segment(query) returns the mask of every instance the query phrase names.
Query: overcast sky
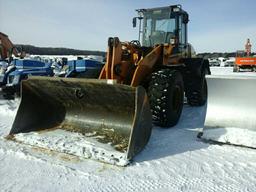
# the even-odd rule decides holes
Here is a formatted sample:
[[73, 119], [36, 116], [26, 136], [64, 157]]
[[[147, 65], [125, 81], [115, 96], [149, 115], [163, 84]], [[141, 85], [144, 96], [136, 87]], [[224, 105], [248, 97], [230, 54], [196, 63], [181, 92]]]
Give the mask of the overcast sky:
[[98, 50], [105, 51], [107, 47], [107, 39], [111, 36], [118, 36], [122, 42], [138, 38], [138, 29], [132, 28], [132, 19], [136, 14], [135, 9], [142, 8], [148, 8], [165, 6], [175, 4], [182, 4], [183, 8], [189, 13], [190, 17], [188, 38], [197, 52], [232, 52], [240, 49], [244, 49], [246, 38], [250, 38], [253, 45], [252, 51], [256, 51], [256, 24], [255, 20], [256, 0], [155, 0], [0, 0], [0, 31], [7, 34], [12, 41], [17, 44], [30, 44], [43, 47], [49, 46], [58, 47], [65, 47], [79, 49]]

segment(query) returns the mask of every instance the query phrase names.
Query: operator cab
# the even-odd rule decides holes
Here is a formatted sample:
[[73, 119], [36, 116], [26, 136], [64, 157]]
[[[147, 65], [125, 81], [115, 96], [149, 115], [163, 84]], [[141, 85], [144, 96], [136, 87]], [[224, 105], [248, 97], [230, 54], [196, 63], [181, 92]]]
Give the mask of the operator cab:
[[[179, 50], [187, 47], [187, 24], [189, 20], [189, 16], [188, 16], [187, 12], [183, 11], [181, 5], [176, 5], [172, 6], [164, 7], [149, 9], [142, 9], [136, 10], [140, 16], [133, 19], [133, 27], [136, 27], [136, 20], [139, 19], [140, 21], [139, 41], [141, 42], [142, 46], [149, 47], [153, 47], [158, 44], [171, 44], [178, 48]], [[141, 20], [143, 21], [141, 30]], [[140, 37], [142, 33], [142, 38]]]

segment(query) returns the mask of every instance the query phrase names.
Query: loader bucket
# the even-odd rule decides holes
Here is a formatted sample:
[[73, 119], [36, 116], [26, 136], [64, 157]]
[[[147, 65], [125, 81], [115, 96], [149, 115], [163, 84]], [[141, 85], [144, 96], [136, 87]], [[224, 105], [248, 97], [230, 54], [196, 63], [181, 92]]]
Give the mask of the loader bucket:
[[208, 99], [206, 117], [203, 132], [202, 138], [206, 140], [210, 140], [225, 143], [249, 147], [256, 148], [256, 88], [256, 77], [238, 76], [214, 76], [212, 75], [207, 77], [208, 89]]
[[151, 134], [152, 124], [150, 108], [144, 87], [133, 87], [125, 85], [117, 84], [109, 80], [85, 79], [60, 78], [44, 77], [30, 77], [28, 80], [22, 81], [21, 90], [21, 102], [19, 107], [10, 133], [14, 138], [20, 142], [45, 148], [88, 158], [96, 159], [101, 161], [124, 166], [137, 154], [142, 150], [147, 143]]

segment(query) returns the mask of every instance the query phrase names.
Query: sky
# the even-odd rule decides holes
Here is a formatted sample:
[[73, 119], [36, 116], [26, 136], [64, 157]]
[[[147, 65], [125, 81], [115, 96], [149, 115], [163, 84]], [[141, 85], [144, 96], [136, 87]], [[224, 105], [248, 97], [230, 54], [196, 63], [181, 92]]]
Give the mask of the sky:
[[106, 51], [108, 37], [118, 36], [121, 41], [128, 41], [138, 39], [138, 28], [132, 28], [132, 18], [137, 16], [135, 9], [167, 6], [175, 4], [181, 4], [184, 10], [189, 13], [190, 21], [188, 25], [188, 39], [198, 53], [207, 52], [232, 52], [243, 49], [247, 38], [251, 38], [252, 47], [252, 51], [256, 53], [256, 25], [255, 18], [256, 0], [153, 0], [0, 0], [0, 31], [8, 35], [14, 44], [29, 44], [42, 47], [63, 47], [87, 50], [95, 50]]

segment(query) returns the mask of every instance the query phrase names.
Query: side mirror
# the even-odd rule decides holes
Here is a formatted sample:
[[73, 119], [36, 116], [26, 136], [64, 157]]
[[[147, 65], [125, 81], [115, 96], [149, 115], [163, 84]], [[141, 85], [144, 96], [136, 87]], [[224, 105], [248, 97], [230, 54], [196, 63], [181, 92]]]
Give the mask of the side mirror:
[[133, 28], [135, 28], [137, 23], [137, 18], [135, 16], [132, 21], [133, 25]]

